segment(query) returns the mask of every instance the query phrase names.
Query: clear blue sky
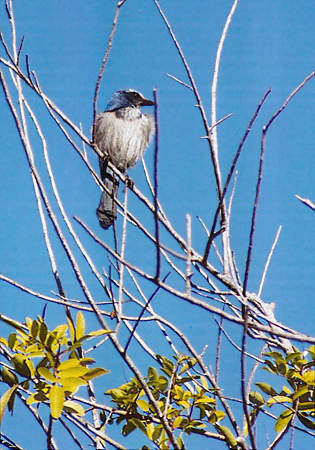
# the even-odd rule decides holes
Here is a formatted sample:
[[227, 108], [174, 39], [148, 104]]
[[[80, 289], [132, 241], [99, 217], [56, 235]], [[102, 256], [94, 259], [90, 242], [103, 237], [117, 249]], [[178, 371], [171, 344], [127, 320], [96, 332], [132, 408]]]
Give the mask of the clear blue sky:
[[[232, 241], [240, 271], [244, 269], [259, 157], [261, 131], [263, 126], [295, 87], [314, 69], [315, 3], [311, 0], [301, 2], [241, 0], [233, 20], [223, 53], [218, 92], [218, 118], [234, 113], [219, 129], [220, 160], [225, 175], [255, 108], [268, 88], [272, 90], [241, 157], [232, 220]], [[103, 80], [98, 107], [103, 110], [110, 95], [119, 88], [135, 88], [152, 98], [152, 88], [158, 87], [160, 123], [160, 199], [171, 220], [181, 233], [185, 234], [185, 213], [191, 213], [193, 222], [193, 243], [201, 252], [205, 244], [205, 235], [196, 217], [200, 215], [208, 224], [216, 206], [214, 178], [206, 142], [200, 138], [204, 132], [192, 93], [168, 77], [167, 72], [187, 82], [185, 71], [153, 1], [128, 0], [122, 9], [112, 51]], [[295, 194], [315, 200], [314, 172], [315, 162], [315, 135], [314, 131], [315, 79], [296, 96], [268, 133], [265, 167], [249, 290], [257, 291], [265, 262], [279, 224], [284, 227], [268, 273], [263, 294], [264, 301], [275, 301], [277, 320], [306, 333], [314, 333], [313, 307], [315, 266], [314, 213], [295, 198]], [[78, 0], [71, 2], [34, 0], [30, 3], [15, 1], [18, 40], [25, 36], [23, 52], [30, 56], [31, 65], [38, 75], [43, 90], [76, 124], [81, 123], [85, 134], [90, 135], [95, 83], [111, 29], [116, 2]], [[51, 272], [35, 202], [29, 168], [12, 120], [2, 95], [0, 114], [1, 239], [0, 272], [47, 295], [57, 290]], [[162, 5], [190, 64], [209, 116], [212, 74], [217, 46], [232, 1], [164, 1]], [[86, 168], [64, 140], [36, 97], [29, 93], [32, 105], [41, 118], [41, 124], [48, 138], [49, 150], [57, 181], [69, 216], [78, 215], [106, 241], [112, 244], [112, 233], [99, 229], [95, 213], [100, 192]], [[187, 332], [200, 351], [205, 342], [215, 338], [216, 328], [210, 316], [206, 329], [200, 329], [198, 315], [178, 303], [170, 304], [162, 297], [163, 315], [172, 319]], [[1, 313], [23, 321], [26, 315], [34, 317], [41, 312], [44, 303], [1, 283]], [[101, 363], [116, 375], [102, 378], [104, 390], [128, 378], [129, 372], [107, 356]], [[76, 226], [78, 231], [99, 269], [108, 265], [107, 256]], [[62, 276], [68, 296], [73, 299], [81, 294], [75, 285], [70, 268], [60, 257]], [[17, 434], [16, 421], [23, 416], [18, 413], [11, 418], [6, 416], [3, 430], [13, 437]], [[49, 304], [47, 318], [53, 326], [65, 319], [59, 309]], [[141, 164], [129, 174], [140, 188], [146, 189]], [[10, 31], [3, 5], [0, 15], [0, 26], [9, 41]], [[130, 242], [127, 255], [132, 259], [139, 250], [137, 242]], [[35, 151], [41, 168], [42, 154], [38, 139], [34, 137]], [[32, 434], [27, 441], [20, 439], [25, 448], [35, 449]], [[153, 146], [146, 153], [147, 164], [152, 168]], [[90, 159], [97, 170], [97, 158], [89, 151]], [[104, 298], [100, 288], [95, 288], [94, 295]], [[8, 335], [8, 328], [0, 325], [0, 333]], [[211, 443], [211, 448], [222, 448], [218, 443]], [[150, 264], [150, 253], [145, 260]], [[183, 314], [178, 317], [179, 307]]]

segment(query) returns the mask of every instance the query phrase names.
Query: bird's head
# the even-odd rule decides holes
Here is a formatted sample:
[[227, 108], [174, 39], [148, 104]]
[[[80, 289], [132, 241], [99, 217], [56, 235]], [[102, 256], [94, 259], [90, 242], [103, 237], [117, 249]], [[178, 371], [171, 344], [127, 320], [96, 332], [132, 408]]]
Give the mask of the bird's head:
[[139, 92], [135, 90], [130, 89], [128, 90], [119, 90], [114, 93], [109, 102], [107, 106], [105, 111], [108, 112], [117, 110], [121, 108], [131, 107], [138, 108], [142, 106], [147, 106], [154, 105], [153, 101], [146, 98]]

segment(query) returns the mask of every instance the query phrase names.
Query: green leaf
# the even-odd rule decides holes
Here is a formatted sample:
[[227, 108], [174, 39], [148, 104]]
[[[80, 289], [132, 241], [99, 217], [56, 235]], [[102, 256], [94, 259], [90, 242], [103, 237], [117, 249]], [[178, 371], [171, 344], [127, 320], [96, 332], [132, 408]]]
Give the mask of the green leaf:
[[80, 358], [80, 360], [79, 360], [81, 365], [87, 366], [87, 365], [95, 363], [95, 359], [93, 358], [88, 357], [84, 358]]
[[154, 430], [153, 434], [152, 435], [152, 441], [157, 441], [160, 437], [162, 433], [163, 429], [164, 428], [160, 425], [157, 425]]
[[39, 367], [38, 369], [38, 373], [47, 380], [52, 382], [56, 382], [56, 377], [54, 375], [48, 368], [44, 367]]
[[6, 367], [2, 367], [4, 368], [1, 371], [1, 375], [4, 382], [10, 386], [13, 386], [18, 384], [18, 379], [14, 372], [13, 372]]
[[52, 333], [56, 336], [57, 340], [58, 339], [62, 338], [66, 336], [67, 328], [68, 330], [68, 325], [66, 324], [61, 324], [54, 329]]
[[115, 331], [114, 330], [106, 329], [99, 329], [101, 330], [96, 330], [88, 333], [87, 337], [93, 337], [102, 335], [111, 333], [115, 333]]
[[286, 402], [291, 403], [293, 402], [291, 398], [286, 396], [277, 395], [273, 397], [272, 397], [267, 401], [267, 405], [269, 406], [273, 404], [282, 403]]
[[155, 428], [153, 423], [151, 422], [147, 424], [146, 429], [146, 433], [148, 437], [148, 438], [152, 440], [152, 438], [154, 431]]
[[68, 391], [72, 393], [76, 393], [80, 386], [85, 385], [87, 384], [87, 380], [86, 380], [81, 377], [69, 377], [59, 380], [59, 381], [62, 385], [65, 391]]
[[25, 361], [26, 358], [22, 355], [20, 354], [16, 354], [11, 358], [11, 362], [18, 373], [23, 376], [27, 378], [30, 378], [31, 376], [31, 372], [28, 366]]
[[150, 405], [147, 401], [143, 400], [139, 400], [136, 402], [139, 407], [144, 411], [149, 411], [150, 407]]
[[295, 400], [300, 397], [308, 393], [309, 391], [309, 387], [307, 386], [303, 386], [297, 390], [294, 394], [292, 398], [294, 399], [292, 400]]
[[286, 410], [285, 412], [280, 415], [276, 422], [275, 428], [278, 433], [282, 432], [289, 424], [291, 421], [293, 416], [293, 412], [289, 410]]
[[158, 380], [159, 376], [159, 374], [156, 368], [152, 367], [149, 367], [148, 372], [148, 377], [153, 380]]
[[56, 384], [54, 384], [51, 388], [49, 394], [50, 402], [51, 414], [53, 418], [58, 419], [61, 415], [63, 409], [65, 398], [65, 393], [63, 388], [62, 388]]
[[10, 333], [8, 341], [8, 345], [12, 350], [14, 347], [15, 343], [17, 339], [17, 337], [16, 333]]
[[181, 416], [177, 416], [179, 417], [176, 417], [173, 423], [173, 428], [175, 429], [180, 427], [182, 423], [184, 418]]
[[310, 429], [315, 430], [315, 421], [310, 420], [310, 419], [303, 414], [302, 414], [298, 412], [297, 414], [298, 418], [302, 424], [306, 427]]
[[231, 447], [229, 448], [236, 449], [237, 447], [237, 441], [234, 435], [231, 430], [227, 427], [219, 425], [216, 425], [216, 427], [221, 433], [225, 437], [227, 444]]
[[83, 407], [83, 406], [76, 402], [70, 400], [66, 400], [64, 403], [64, 408], [68, 410], [68, 411], [80, 416], [84, 416], [85, 414], [85, 410]]
[[60, 371], [65, 370], [76, 367], [80, 366], [80, 360], [76, 358], [71, 358], [67, 360], [60, 363], [58, 367], [59, 372]]
[[315, 386], [315, 371], [313, 370], [307, 370], [302, 376], [303, 380], [309, 385]]
[[127, 424], [124, 425], [122, 429], [122, 434], [123, 436], [127, 436], [136, 429], [136, 426], [130, 421], [128, 421]]
[[85, 332], [85, 319], [83, 314], [80, 310], [77, 315], [76, 326], [76, 339], [78, 340], [84, 336]]
[[257, 391], [252, 391], [249, 396], [250, 401], [256, 405], [260, 406], [264, 404], [265, 402], [265, 401], [262, 395]]
[[48, 399], [47, 395], [41, 390], [39, 391], [34, 393], [29, 396], [26, 403], [29, 405], [29, 404], [41, 402], [47, 401]]
[[62, 380], [62, 378], [77, 377], [81, 377], [85, 375], [91, 370], [84, 366], [78, 365], [78, 366], [63, 370], [59, 370], [59, 367], [58, 370], [58, 374]]
[[146, 427], [144, 422], [138, 419], [132, 418], [134, 419], [130, 419], [131, 422], [144, 433], [146, 434]]
[[110, 371], [103, 368], [97, 367], [96, 368], [88, 369], [88, 372], [82, 377], [86, 380], [91, 380], [99, 376], [106, 374], [108, 374]]
[[200, 378], [201, 383], [204, 389], [207, 390], [208, 390], [209, 387], [208, 382], [205, 376], [202, 375]]
[[315, 411], [315, 403], [313, 402], [300, 402], [298, 406], [298, 410], [300, 411], [304, 411], [313, 412]]
[[0, 399], [0, 423], [1, 425], [4, 414], [6, 408], [11, 398], [11, 396], [15, 394], [15, 390], [17, 389], [18, 385], [13, 385], [9, 390], [4, 393]]
[[32, 321], [31, 330], [30, 329], [31, 333], [31, 334], [33, 338], [36, 338], [38, 334], [39, 326], [38, 322], [35, 320]]
[[39, 328], [39, 337], [40, 341], [44, 344], [47, 336], [48, 330], [47, 325], [43, 322], [41, 322]]
[[201, 398], [196, 400], [194, 403], [195, 406], [200, 406], [202, 404], [211, 404], [209, 403], [213, 404], [216, 403], [216, 400], [212, 398], [205, 396], [204, 396]]
[[277, 395], [277, 391], [270, 385], [266, 383], [256, 383], [256, 384], [261, 390], [267, 394], [273, 396]]

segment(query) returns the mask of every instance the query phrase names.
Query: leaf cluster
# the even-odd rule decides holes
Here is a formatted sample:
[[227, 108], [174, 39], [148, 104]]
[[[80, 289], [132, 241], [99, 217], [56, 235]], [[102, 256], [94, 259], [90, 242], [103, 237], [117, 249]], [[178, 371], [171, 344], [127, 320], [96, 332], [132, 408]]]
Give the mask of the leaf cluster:
[[4, 365], [1, 371], [2, 381], [9, 385], [10, 389], [1, 397], [0, 420], [2, 419], [6, 406], [12, 411], [16, 392], [18, 388], [23, 388], [28, 393], [27, 404], [38, 403], [49, 403], [52, 417], [56, 419], [60, 417], [63, 410], [84, 417], [85, 411], [81, 404], [71, 400], [71, 396], [76, 393], [80, 386], [88, 384], [89, 380], [110, 372], [100, 367], [89, 368], [88, 366], [94, 363], [94, 359], [82, 357], [81, 347], [84, 341], [92, 337], [110, 332], [109, 330], [100, 330], [85, 334], [85, 320], [83, 315], [80, 311], [77, 316], [76, 325], [70, 320], [65, 324], [61, 324], [51, 331], [42, 316], [36, 319], [26, 318], [26, 325], [15, 323], [15, 331], [10, 334], [8, 339], [1, 337], [0, 342], [7, 350], [8, 358], [11, 366]]
[[[189, 356], [178, 355], [174, 357], [175, 361], [159, 355], [161, 366], [160, 372], [154, 367], [149, 367], [145, 381], [151, 392], [159, 409], [173, 431], [179, 430], [178, 442], [181, 448], [185, 448], [182, 436], [194, 432], [199, 432], [210, 423], [216, 425], [225, 417], [225, 413], [216, 409], [215, 389], [209, 389], [205, 377], [195, 374], [190, 374], [197, 361]], [[130, 382], [124, 384], [117, 388], [111, 389], [106, 392], [121, 411], [116, 418], [117, 423], [123, 422], [122, 434], [126, 436], [138, 428], [162, 450], [169, 448], [169, 441], [158, 414], [155, 405], [150, 402], [145, 393], [141, 384], [137, 378], [133, 378]]]
[[269, 384], [261, 382], [256, 384], [263, 393], [267, 394], [267, 399], [259, 392], [253, 391], [250, 396], [251, 402], [255, 405], [251, 414], [252, 419], [256, 418], [259, 411], [263, 406], [272, 407], [274, 404], [280, 406], [282, 410], [276, 421], [275, 428], [278, 433], [285, 431], [296, 417], [305, 427], [315, 430], [315, 372], [314, 368], [315, 364], [315, 346], [312, 346], [308, 351], [302, 352], [295, 348], [294, 352], [286, 355], [280, 352], [268, 352], [263, 355], [269, 358], [265, 360], [264, 370], [281, 377], [285, 378], [288, 385], [283, 385], [282, 390], [279, 392], [276, 388]]

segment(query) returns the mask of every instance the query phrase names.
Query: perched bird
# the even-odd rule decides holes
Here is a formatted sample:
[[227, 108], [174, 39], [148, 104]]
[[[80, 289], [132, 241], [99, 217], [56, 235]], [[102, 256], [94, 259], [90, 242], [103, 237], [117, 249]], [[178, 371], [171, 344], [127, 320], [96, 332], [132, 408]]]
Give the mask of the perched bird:
[[108, 167], [108, 160], [119, 170], [123, 173], [130, 167], [134, 166], [143, 155], [153, 136], [155, 127], [154, 120], [152, 116], [148, 114], [143, 114], [141, 110], [142, 106], [154, 105], [154, 102], [145, 98], [140, 92], [131, 89], [127, 90], [120, 90], [114, 93], [109, 102], [104, 112], [99, 113], [96, 118], [95, 131], [95, 142], [103, 155], [100, 159], [100, 165], [101, 177], [110, 193], [103, 191], [101, 199], [97, 211], [100, 225], [104, 228], [109, 228], [113, 223], [117, 216], [117, 205], [115, 201], [118, 191], [119, 181], [112, 170]]

